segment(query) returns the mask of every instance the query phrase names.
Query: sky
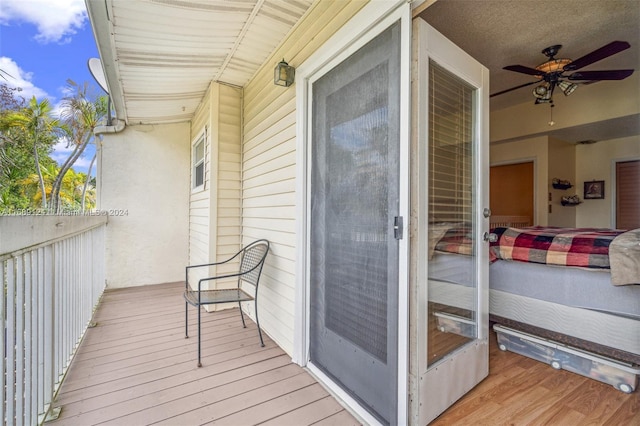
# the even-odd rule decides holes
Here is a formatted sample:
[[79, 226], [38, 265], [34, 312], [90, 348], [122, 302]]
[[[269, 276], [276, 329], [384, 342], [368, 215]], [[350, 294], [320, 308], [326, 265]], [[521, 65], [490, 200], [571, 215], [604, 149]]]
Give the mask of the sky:
[[[56, 111], [62, 99], [68, 78], [79, 84], [87, 82], [91, 87], [90, 92], [98, 95], [103, 93], [89, 72], [87, 64], [88, 60], [99, 56], [86, 10], [84, 0], [0, 0], [0, 68], [10, 75], [4, 83], [12, 87], [19, 87], [23, 89], [21, 95], [27, 99], [34, 96], [39, 100], [48, 98]], [[90, 145], [85, 152], [84, 156], [75, 163], [74, 170], [86, 173], [89, 164], [95, 152], [94, 146]], [[60, 163], [67, 158], [71, 150], [62, 141], [57, 144], [52, 157]], [[96, 175], [94, 166], [91, 175]]]

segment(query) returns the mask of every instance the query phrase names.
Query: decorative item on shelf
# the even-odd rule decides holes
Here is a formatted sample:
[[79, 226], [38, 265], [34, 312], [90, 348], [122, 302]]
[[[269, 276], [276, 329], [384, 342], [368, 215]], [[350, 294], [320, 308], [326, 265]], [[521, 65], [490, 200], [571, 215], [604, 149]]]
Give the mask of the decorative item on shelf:
[[565, 190], [571, 188], [572, 186], [571, 182], [567, 180], [562, 180], [557, 178], [553, 178], [552, 183], [553, 188], [556, 189], [560, 189]]
[[584, 199], [604, 199], [604, 187], [605, 181], [603, 180], [598, 181], [594, 180], [589, 182], [584, 182]]
[[561, 204], [564, 206], [574, 206], [582, 203], [578, 195], [575, 195], [571, 196], [565, 196], [561, 197]]

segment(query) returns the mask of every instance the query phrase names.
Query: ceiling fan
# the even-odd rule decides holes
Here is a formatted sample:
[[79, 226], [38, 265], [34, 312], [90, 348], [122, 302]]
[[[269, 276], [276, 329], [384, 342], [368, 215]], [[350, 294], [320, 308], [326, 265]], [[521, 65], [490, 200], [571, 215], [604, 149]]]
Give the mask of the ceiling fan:
[[[538, 79], [536, 80], [489, 95], [493, 97], [534, 84], [541, 83], [532, 90], [535, 98], [535, 104], [546, 103], [553, 103], [552, 96], [556, 86], [567, 96], [574, 92], [580, 84], [589, 84], [604, 80], [621, 80], [630, 76], [634, 71], [634, 69], [595, 71], [577, 71], [584, 67], [618, 53], [630, 47], [630, 43], [623, 41], [614, 41], [602, 47], [575, 60], [564, 58], [555, 58], [563, 45], [556, 45], [545, 48], [542, 52], [549, 59], [534, 68], [521, 65], [509, 65], [502, 69], [534, 76]], [[573, 71], [571, 75], [564, 74]]]

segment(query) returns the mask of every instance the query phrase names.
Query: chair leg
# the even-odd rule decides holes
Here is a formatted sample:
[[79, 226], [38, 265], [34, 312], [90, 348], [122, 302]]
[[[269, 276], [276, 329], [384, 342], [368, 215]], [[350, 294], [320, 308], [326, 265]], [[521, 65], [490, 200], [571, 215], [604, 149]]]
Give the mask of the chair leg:
[[239, 308], [241, 316], [243, 327], [244, 328], [246, 328], [245, 320], [244, 319], [242, 309], [241, 303], [242, 302], [238, 301]]
[[201, 357], [201, 309], [202, 309], [200, 305], [197, 306], [198, 310], [198, 362], [197, 366], [202, 368]]
[[258, 330], [261, 344], [261, 348], [265, 346], [262, 335], [259, 323], [257, 307], [257, 298], [254, 304], [256, 319], [256, 323]]
[[185, 302], [185, 338], [188, 338], [188, 302]]

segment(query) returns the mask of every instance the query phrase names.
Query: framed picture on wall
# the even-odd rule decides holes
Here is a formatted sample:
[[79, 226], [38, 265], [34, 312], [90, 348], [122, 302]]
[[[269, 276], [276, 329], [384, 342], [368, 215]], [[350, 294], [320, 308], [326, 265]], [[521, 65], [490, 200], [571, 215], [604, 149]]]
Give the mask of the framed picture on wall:
[[584, 182], [584, 199], [604, 199], [605, 191], [605, 180], [598, 181]]

